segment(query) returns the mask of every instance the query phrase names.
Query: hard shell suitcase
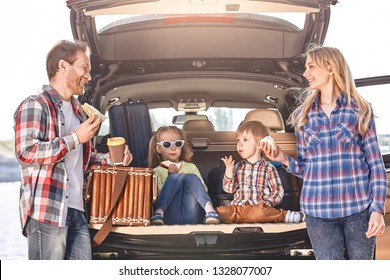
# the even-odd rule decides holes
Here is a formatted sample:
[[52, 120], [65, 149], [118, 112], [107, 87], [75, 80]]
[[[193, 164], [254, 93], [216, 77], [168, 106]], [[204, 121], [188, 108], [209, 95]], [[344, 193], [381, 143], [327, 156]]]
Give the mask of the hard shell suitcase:
[[108, 111], [109, 116], [110, 130], [111, 137], [124, 137], [129, 148], [133, 156], [133, 160], [129, 166], [134, 167], [147, 167], [148, 150], [148, 146], [152, 133], [151, 119], [147, 105], [141, 100], [137, 101], [129, 100], [127, 102], [111, 106]]

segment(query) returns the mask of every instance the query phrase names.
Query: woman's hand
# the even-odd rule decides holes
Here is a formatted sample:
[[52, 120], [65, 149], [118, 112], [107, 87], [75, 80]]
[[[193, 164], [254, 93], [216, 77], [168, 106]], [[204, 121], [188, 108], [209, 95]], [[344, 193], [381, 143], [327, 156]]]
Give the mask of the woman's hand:
[[276, 145], [276, 149], [273, 149], [272, 145], [271, 145], [264, 141], [263, 140], [260, 144], [260, 147], [269, 160], [273, 161], [277, 161], [282, 163], [286, 166], [288, 166], [288, 158], [286, 154], [284, 153], [280, 147]]
[[369, 238], [381, 235], [384, 233], [385, 229], [385, 224], [383, 214], [379, 212], [372, 212], [370, 216], [369, 224], [368, 225], [368, 229], [366, 233], [365, 234], [367, 238]]

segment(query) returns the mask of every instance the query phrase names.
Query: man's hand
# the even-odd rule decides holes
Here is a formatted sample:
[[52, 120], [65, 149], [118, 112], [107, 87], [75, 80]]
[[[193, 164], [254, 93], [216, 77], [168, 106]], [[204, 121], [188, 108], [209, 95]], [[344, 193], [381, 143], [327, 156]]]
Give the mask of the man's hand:
[[130, 164], [133, 159], [133, 157], [128, 147], [128, 145], [125, 145], [124, 155], [123, 162], [123, 166], [128, 166]]
[[94, 136], [98, 129], [100, 124], [100, 118], [96, 115], [92, 115], [75, 130], [75, 132], [79, 140], [80, 145], [81, 144], [85, 143], [88, 141]]

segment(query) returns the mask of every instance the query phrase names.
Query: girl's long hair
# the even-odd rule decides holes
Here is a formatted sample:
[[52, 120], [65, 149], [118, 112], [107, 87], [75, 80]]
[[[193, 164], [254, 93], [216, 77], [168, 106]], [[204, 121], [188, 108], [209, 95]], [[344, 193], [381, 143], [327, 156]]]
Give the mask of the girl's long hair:
[[161, 155], [157, 152], [156, 148], [157, 144], [160, 140], [160, 134], [167, 131], [173, 131], [177, 132], [180, 136], [180, 139], [176, 139], [179, 140], [183, 140], [185, 141], [183, 146], [181, 149], [179, 160], [182, 161], [188, 162], [192, 162], [192, 158], [193, 154], [188, 144], [188, 142], [182, 130], [182, 129], [179, 128], [175, 126], [161, 126], [151, 138], [149, 143], [148, 156], [148, 166], [151, 168], [157, 167], [164, 160]]
[[[317, 45], [311, 45], [306, 52], [306, 56], [308, 56], [320, 67], [331, 69], [334, 75], [334, 78], [337, 85], [347, 96], [348, 105], [351, 106], [351, 99], [353, 98], [357, 103], [359, 108], [358, 127], [359, 134], [362, 135], [367, 132], [372, 112], [371, 106], [358, 92], [352, 76], [352, 73], [343, 55], [337, 48], [329, 47], [325, 47]], [[306, 88], [302, 93], [300, 98], [304, 97], [304, 100], [300, 106], [294, 110], [289, 119], [288, 123], [296, 127], [299, 132], [308, 121], [307, 115], [319, 91], [315, 89]]]

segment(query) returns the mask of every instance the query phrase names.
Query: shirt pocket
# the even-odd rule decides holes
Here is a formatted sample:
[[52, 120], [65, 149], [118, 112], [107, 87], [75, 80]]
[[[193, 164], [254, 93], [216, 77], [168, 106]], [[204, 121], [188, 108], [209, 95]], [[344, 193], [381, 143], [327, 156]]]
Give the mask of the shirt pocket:
[[357, 132], [354, 124], [344, 123], [343, 124], [339, 124], [337, 127], [337, 131], [336, 135], [337, 139], [340, 143], [347, 144], [351, 144], [360, 142], [359, 141], [358, 134]]
[[321, 140], [319, 136], [319, 131], [320, 130], [309, 127], [305, 130], [304, 136], [306, 144], [306, 145], [309, 149], [310, 147], [313, 148], [317, 146], [321, 143]]

